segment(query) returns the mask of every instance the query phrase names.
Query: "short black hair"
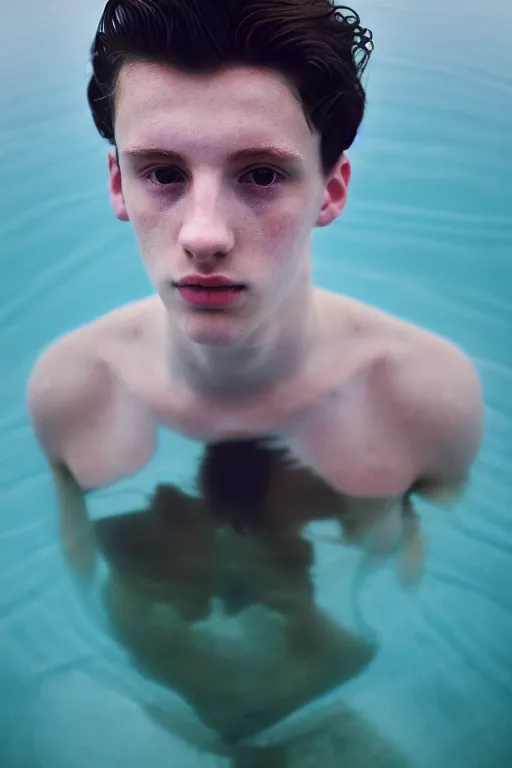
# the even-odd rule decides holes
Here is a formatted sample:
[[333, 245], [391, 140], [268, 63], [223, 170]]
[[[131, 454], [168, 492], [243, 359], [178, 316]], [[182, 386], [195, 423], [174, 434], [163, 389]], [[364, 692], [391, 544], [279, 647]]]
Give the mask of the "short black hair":
[[157, 61], [191, 73], [214, 72], [230, 66], [245, 65], [275, 70], [286, 75], [299, 96], [308, 122], [321, 136], [321, 160], [323, 171], [327, 174], [354, 140], [364, 115], [366, 96], [361, 78], [373, 49], [372, 33], [362, 26], [358, 14], [348, 7], [335, 5], [331, 0], [107, 0], [91, 49], [92, 73], [88, 87], [88, 101], [96, 127], [102, 136], [114, 145], [115, 99], [117, 81], [122, 65], [129, 60]]

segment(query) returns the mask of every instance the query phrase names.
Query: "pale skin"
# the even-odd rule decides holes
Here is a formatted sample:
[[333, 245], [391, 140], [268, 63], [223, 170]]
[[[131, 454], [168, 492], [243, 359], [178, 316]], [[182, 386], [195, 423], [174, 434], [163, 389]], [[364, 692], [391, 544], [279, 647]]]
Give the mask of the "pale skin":
[[[28, 407], [38, 441], [56, 474], [69, 550], [88, 567], [83, 547], [90, 533], [80, 525], [87, 509], [64, 487], [58, 467], [67, 466], [79, 490], [106, 486], [141, 469], [153, 457], [159, 427], [205, 442], [251, 437], [269, 437], [350, 500], [351, 528], [349, 538], [393, 513], [394, 526], [402, 520], [395, 510], [411, 487], [420, 482], [428, 495], [450, 497], [463, 486], [481, 443], [483, 404], [479, 379], [468, 357], [450, 342], [353, 299], [313, 287], [311, 275], [311, 238], [315, 228], [330, 225], [345, 208], [351, 174], [349, 159], [343, 155], [326, 177], [320, 166], [320, 138], [308, 125], [301, 105], [287, 81], [277, 73], [240, 67], [209, 75], [192, 76], [152, 62], [132, 62], [122, 67], [116, 99], [115, 135], [118, 154], [109, 154], [110, 200], [117, 218], [131, 222], [155, 295], [117, 309], [57, 340], [39, 357], [28, 385]], [[246, 287], [231, 309], [201, 311], [182, 300], [173, 283], [191, 273], [224, 275]], [[275, 176], [269, 186], [259, 184], [255, 169], [269, 169]], [[406, 506], [405, 525], [412, 519]]]
[[[190, 76], [158, 64], [135, 62], [123, 66], [118, 87], [115, 128], [120, 165], [112, 152], [109, 157], [111, 203], [118, 218], [132, 224], [155, 295], [112, 312], [56, 341], [39, 358], [29, 380], [28, 404], [35, 431], [49, 460], [65, 462], [84, 489], [104, 486], [139, 469], [152, 458], [159, 425], [203, 441], [270, 434], [341, 492], [356, 497], [399, 497], [419, 479], [429, 479], [432, 488], [454, 487], [464, 481], [481, 442], [483, 394], [470, 359], [450, 342], [347, 297], [315, 288], [311, 283], [310, 246], [314, 228], [328, 225], [341, 214], [347, 199], [351, 165], [344, 155], [326, 178], [319, 164], [320, 138], [309, 129], [300, 104], [286, 81], [279, 74], [240, 67], [211, 75]], [[248, 286], [232, 310], [201, 311], [184, 304], [171, 283], [191, 272], [220, 273]], [[231, 154], [269, 145], [286, 151], [296, 159], [278, 160], [263, 149], [261, 154], [229, 160]], [[269, 188], [253, 182], [250, 174], [259, 167], [277, 172]], [[176, 169], [170, 183], [162, 184], [156, 169]]]

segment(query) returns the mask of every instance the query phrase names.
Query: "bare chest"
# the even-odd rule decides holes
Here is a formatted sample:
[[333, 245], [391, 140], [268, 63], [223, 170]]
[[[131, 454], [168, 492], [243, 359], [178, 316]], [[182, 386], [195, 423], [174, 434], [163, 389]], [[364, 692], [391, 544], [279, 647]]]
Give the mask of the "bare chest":
[[237, 401], [202, 399], [185, 388], [175, 389], [157, 376], [133, 375], [126, 380], [133, 394], [133, 402], [147, 414], [156, 429], [165, 428], [197, 441], [210, 442], [257, 437], [268, 438], [287, 451], [299, 463], [312, 469], [331, 485], [347, 495], [378, 497], [400, 496], [408, 487], [415, 460], [401, 430], [400, 421], [387, 406], [384, 395], [373, 385], [364, 365], [362, 371], [339, 381], [331, 381], [320, 386], [313, 386], [306, 380], [292, 382], [271, 392]]

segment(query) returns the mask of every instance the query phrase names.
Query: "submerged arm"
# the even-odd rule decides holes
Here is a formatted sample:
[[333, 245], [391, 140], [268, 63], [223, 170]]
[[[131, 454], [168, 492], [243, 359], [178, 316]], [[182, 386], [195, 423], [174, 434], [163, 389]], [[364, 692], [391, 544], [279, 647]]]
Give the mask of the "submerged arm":
[[51, 465], [58, 499], [60, 535], [63, 548], [66, 558], [76, 574], [81, 577], [91, 577], [94, 570], [96, 549], [93, 526], [88, 514], [84, 492], [71, 472], [64, 463], [53, 461]]

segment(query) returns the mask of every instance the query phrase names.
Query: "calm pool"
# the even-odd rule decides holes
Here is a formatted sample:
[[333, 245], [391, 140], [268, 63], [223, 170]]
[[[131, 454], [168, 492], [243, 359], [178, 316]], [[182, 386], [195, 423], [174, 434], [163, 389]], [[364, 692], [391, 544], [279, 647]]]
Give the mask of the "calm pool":
[[[36, 355], [52, 338], [116, 306], [150, 293], [130, 228], [119, 224], [108, 207], [106, 149], [95, 133], [85, 100], [88, 48], [103, 6], [102, 0], [28, 0], [3, 6], [0, 25], [0, 319], [1, 516], [0, 521], [0, 764], [6, 768], [147, 768], [211, 766], [409, 766], [413, 768], [505, 768], [512, 761], [512, 260], [512, 5], [502, 0], [488, 0], [485, 8], [475, 0], [353, 0], [365, 24], [374, 30], [376, 48], [368, 72], [369, 111], [361, 135], [351, 151], [353, 179], [350, 203], [342, 220], [315, 234], [314, 259], [317, 283], [369, 302], [451, 338], [471, 355], [482, 377], [486, 399], [486, 436], [470, 489], [453, 513], [423, 508], [429, 559], [425, 579], [415, 594], [400, 590], [386, 567], [367, 580], [361, 594], [364, 617], [380, 643], [376, 659], [360, 675], [264, 734], [232, 763], [184, 705], [169, 700], [173, 734], [150, 705], [166, 697], [128, 673], [129, 661], [106, 633], [97, 600], [85, 601], [61, 554], [51, 478], [30, 431], [25, 409], [25, 382]], [[99, 497], [93, 505], [98, 516], [138, 506], [142, 492], [164, 477], [185, 487], [190, 480], [197, 447], [165, 434], [157, 458], [138, 477]], [[338, 616], [346, 568], [343, 551], [320, 539], [316, 551], [317, 597], [329, 615]]]

